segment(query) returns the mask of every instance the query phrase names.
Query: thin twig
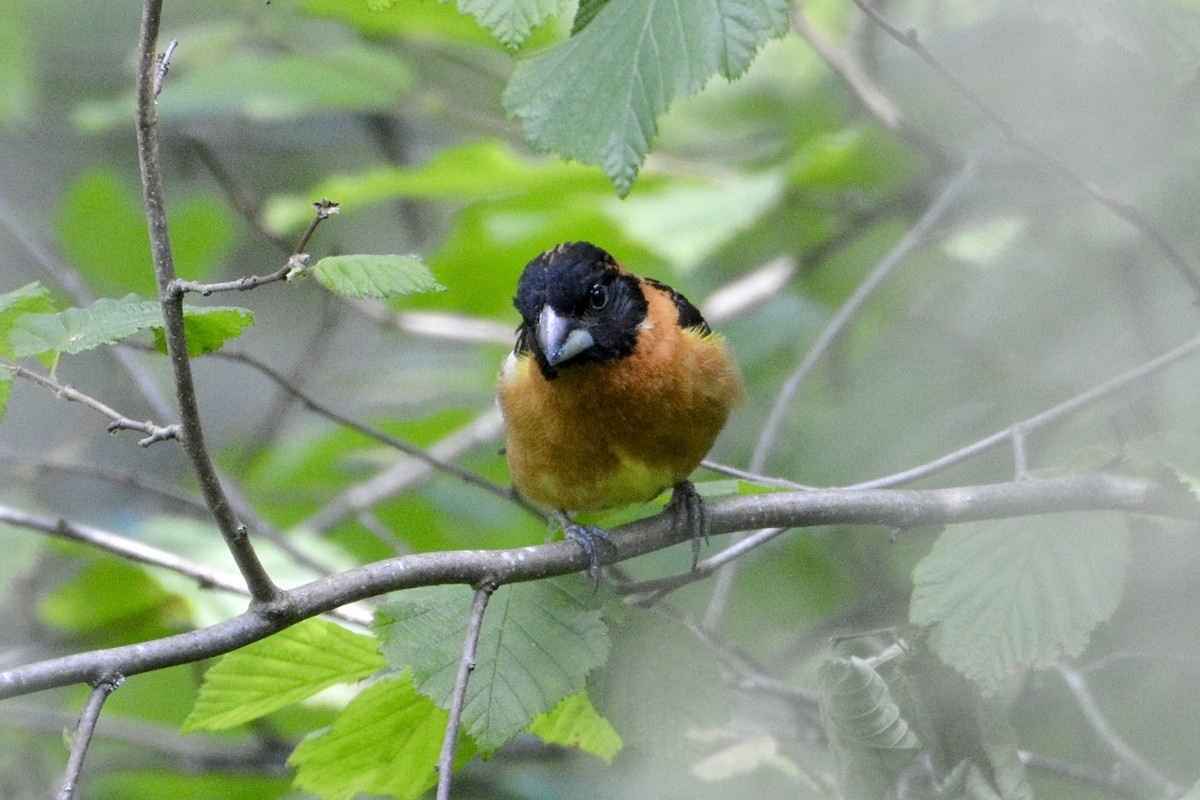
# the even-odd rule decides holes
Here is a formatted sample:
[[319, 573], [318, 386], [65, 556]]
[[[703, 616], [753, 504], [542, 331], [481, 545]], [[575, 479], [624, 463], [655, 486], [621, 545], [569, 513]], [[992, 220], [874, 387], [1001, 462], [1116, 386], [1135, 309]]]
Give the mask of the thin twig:
[[275, 601], [283, 595], [263, 567], [250, 541], [246, 527], [239, 521], [229, 502], [206, 448], [187, 346], [187, 337], [183, 313], [183, 292], [174, 289], [175, 269], [166, 211], [158, 142], [156, 87], [162, 64], [155, 55], [162, 10], [162, 0], [145, 0], [141, 23], [136, 92], [136, 119], [137, 147], [151, 251], [164, 319], [164, 333], [173, 373], [176, 399], [179, 407], [181, 440], [208, 506], [256, 602]]
[[72, 736], [71, 752], [58, 794], [58, 800], [72, 800], [77, 787], [84, 760], [103, 706], [109, 695], [123, 684], [124, 678], [118, 674], [106, 674], [94, 683], [78, 724]]
[[886, 33], [919, 57], [1000, 130], [1008, 142], [1032, 155], [1049, 166], [1097, 202], [1131, 225], [1163, 255], [1190, 287], [1200, 303], [1200, 278], [1189, 263], [1170, 243], [1163, 234], [1144, 217], [1139, 210], [1116, 198], [1099, 185], [1079, 174], [1060, 158], [1039, 145], [1033, 138], [1020, 131], [976, 92], [962, 81], [952, 70], [923, 45], [915, 29], [911, 27], [903, 31], [893, 25], [865, 0], [854, 0], [855, 4]]
[[[0, 505], [0, 522], [44, 533], [60, 539], [78, 542], [130, 561], [168, 570], [194, 580], [200, 586], [249, 597], [250, 593], [241, 576], [206, 566], [165, 550], [113, 532], [82, 523], [68, 521], [63, 518], [29, 513], [11, 507]], [[350, 623], [366, 627], [372, 623], [371, 613], [348, 608], [334, 610], [331, 615]]]
[[148, 434], [138, 442], [141, 446], [146, 447], [156, 442], [177, 438], [181, 427], [176, 424], [163, 426], [150, 421], [138, 421], [130, 418], [98, 400], [68, 385], [62, 384], [49, 376], [36, 372], [6, 358], [0, 357], [0, 367], [7, 369], [14, 375], [51, 390], [59, 397], [70, 402], [77, 402], [112, 420], [107, 429], [110, 433], [122, 430], [132, 430]]
[[223, 191], [234, 211], [244, 218], [253, 229], [284, 253], [294, 253], [292, 246], [281, 237], [267, 228], [263, 221], [259, 208], [241, 188], [230, 172], [224, 166], [206, 142], [194, 136], [187, 136], [186, 141]]
[[1028, 418], [953, 452], [921, 465], [887, 476], [843, 487], [848, 490], [879, 489], [902, 485], [938, 473], [964, 461], [978, 456], [1012, 439], [1015, 431], [1022, 431], [1024, 435], [1058, 421], [1121, 391], [1144, 388], [1144, 380], [1174, 363], [1200, 350], [1200, 335], [1177, 347], [1081, 393], [1032, 417]]
[[301, 237], [295, 249], [285, 264], [275, 271], [266, 275], [250, 275], [227, 281], [206, 283], [175, 278], [170, 282], [169, 293], [181, 295], [188, 292], [195, 292], [205, 296], [220, 292], [231, 291], [246, 291], [268, 284], [289, 279], [307, 269], [309, 258], [304, 250], [318, 225], [338, 210], [338, 203], [324, 199], [313, 204], [316, 213]]
[[1168, 779], [1132, 748], [1110, 725], [1092, 694], [1085, 678], [1081, 673], [1061, 661], [1056, 666], [1057, 671], [1074, 698], [1085, 718], [1097, 735], [1123, 765], [1135, 773], [1163, 797], [1176, 797], [1184, 790]]
[[430, 461], [449, 464], [453, 459], [499, 437], [503, 429], [503, 422], [498, 409], [493, 406], [465, 425], [429, 446], [425, 451], [431, 460], [406, 459], [347, 489], [298, 526], [319, 532], [328, 531], [343, 521], [409, 489], [430, 475], [438, 466]]
[[866, 71], [861, 63], [844, 50], [835, 45], [810, 23], [802, 11], [802, 5], [798, 3], [793, 5], [791, 20], [793, 29], [808, 42], [814, 51], [847, 85], [867, 110], [886, 127], [894, 130], [903, 121], [901, 113]]
[[786, 380], [777, 397], [767, 421], [764, 425], [749, 463], [751, 472], [762, 472], [795, 395], [812, 374], [818, 361], [826, 354], [876, 290], [912, 250], [918, 246], [933, 227], [958, 200], [996, 146], [995, 140], [988, 140], [978, 148], [907, 233], [881, 260], [829, 322], [798, 367]]
[[540, 519], [548, 519], [545, 513], [507, 488], [477, 475], [432, 453], [371, 426], [348, 417], [323, 404], [288, 382], [285, 376], [264, 362], [248, 354], [223, 351], [215, 351], [207, 357], [222, 358], [245, 364], [260, 372], [297, 399], [303, 405], [311, 411], [395, 449], [436, 469], [507, 500], [515, 502]]
[[470, 615], [463, 648], [452, 696], [447, 725], [438, 764], [437, 800], [449, 800], [455, 754], [469, 679], [475, 667], [475, 655], [486, 607], [497, 586], [493, 580], [486, 579], [477, 585]]
[[[990, 140], [982, 144], [941, 192], [916, 223], [876, 266], [829, 322], [798, 367], [785, 381], [760, 434], [749, 463], [750, 472], [762, 473], [771, 450], [775, 443], [794, 398], [813, 372], [818, 362], [839, 338], [870, 297], [910, 252], [920, 244], [928, 233], [960, 197], [995, 147], [995, 142]], [[736, 564], [731, 564], [717, 576], [705, 616], [705, 624], [713, 628], [718, 624], [730, 599], [736, 575]]]
[[[500, 585], [578, 572], [588, 566], [588, 558], [574, 541], [563, 540], [520, 548], [417, 553], [365, 564], [290, 590], [276, 602], [254, 604], [243, 614], [203, 629], [136, 644], [69, 655], [0, 671], [0, 699], [96, 679], [109, 670], [128, 676], [220, 655], [271, 635], [302, 620], [363, 599], [406, 588], [453, 583], [475, 585], [489, 579]], [[1141, 478], [1102, 474], [1085, 475], [933, 490], [804, 491], [728, 497], [707, 501], [706, 512], [711, 535], [762, 527], [806, 527], [836, 525], [874, 525], [892, 529], [1077, 511], [1107, 511], [1195, 521], [1198, 512], [1196, 500], [1184, 491]], [[675, 516], [668, 512], [609, 529], [614, 547], [601, 553], [602, 564], [611, 564], [690, 541], [692, 532], [676, 524]]]

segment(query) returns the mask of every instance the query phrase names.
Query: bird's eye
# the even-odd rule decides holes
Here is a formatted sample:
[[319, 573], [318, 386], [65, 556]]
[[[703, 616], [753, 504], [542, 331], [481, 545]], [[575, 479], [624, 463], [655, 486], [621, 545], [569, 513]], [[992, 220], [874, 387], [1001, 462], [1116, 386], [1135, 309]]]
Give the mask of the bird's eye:
[[606, 288], [599, 284], [591, 286], [588, 293], [588, 300], [591, 308], [595, 310], [600, 310], [607, 304], [608, 298], [608, 294]]

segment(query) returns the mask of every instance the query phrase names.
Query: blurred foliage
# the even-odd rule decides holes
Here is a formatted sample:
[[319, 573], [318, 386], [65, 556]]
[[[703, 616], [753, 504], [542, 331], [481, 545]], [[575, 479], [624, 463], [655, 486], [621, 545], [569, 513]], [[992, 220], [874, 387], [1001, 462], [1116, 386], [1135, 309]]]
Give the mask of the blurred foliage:
[[[504, 498], [436, 472], [311, 410], [226, 349], [253, 355], [323, 405], [422, 447], [447, 447], [486, 417], [513, 326], [514, 281], [530, 257], [562, 240], [590, 240], [697, 301], [737, 355], [751, 398], [716, 444], [715, 460], [746, 466], [781, 387], [836, 313], [973, 157], [981, 168], [833, 343], [789, 408], [764, 470], [809, 485], [855, 484], [925, 463], [1022, 421], [1179, 345], [1196, 334], [1196, 297], [1159, 247], [1063, 173], [1095, 184], [1152, 227], [1191, 265], [1200, 246], [1194, 185], [1200, 180], [1200, 5], [1192, 0], [889, 1], [878, 6], [1059, 166], [999, 140], [995, 126], [919, 58], [872, 26], [850, 0], [677, 2], [653, 0], [301, 0], [165, 2], [164, 39], [179, 39], [159, 106], [169, 216], [179, 276], [201, 282], [277, 273], [323, 197], [341, 204], [307, 244], [313, 275], [219, 298], [188, 296], [188, 326], [208, 440], [231, 488], [252, 508], [266, 567], [283, 587], [399, 553], [536, 544], [546, 526]], [[788, 532], [744, 558], [719, 609], [711, 579], [676, 591], [665, 614], [630, 606], [576, 578], [499, 590], [488, 615], [459, 757], [461, 797], [842, 797], [1085, 798], [1194, 796], [1200, 716], [1195, 525], [1081, 513], [896, 533], [853, 525]], [[161, 333], [134, 157], [131, 84], [138, 4], [8, 0], [0, 43], [0, 357], [21, 359], [134, 418], [170, 423], [155, 406], [171, 393], [168, 361], [149, 346]], [[387, 598], [372, 636], [314, 620], [216, 661], [132, 677], [108, 702], [79, 797], [420, 797], [431, 786], [469, 603], [466, 589], [441, 587]], [[104, 434], [105, 420], [0, 370], [2, 504], [98, 525], [220, 570], [233, 568], [177, 447]], [[245, 607], [182, 576], [0, 527], [0, 663], [3, 667], [212, 624]], [[1200, 374], [1192, 356], [1026, 437], [1031, 477], [1099, 469], [1149, 476], [1194, 492], [1200, 469]], [[0, 703], [0, 797], [45, 797], [65, 762], [61, 731], [72, 726], [86, 693], [78, 687]], [[918, 482], [917, 488], [1014, 480], [1012, 453], [1000, 448]], [[806, 25], [902, 116], [886, 125], [788, 20], [801, 12]], [[1092, 722], [1052, 666], [1074, 663], [1115, 733], [1154, 769], [1139, 773]], [[495, 429], [455, 451], [455, 464], [507, 486]], [[636, 580], [687, 569], [682, 547], [623, 565]], [[363, 509], [329, 510], [385, 477], [397, 484]], [[698, 476], [709, 496], [768, 489]], [[649, 506], [604, 514], [605, 525], [653, 512]]]

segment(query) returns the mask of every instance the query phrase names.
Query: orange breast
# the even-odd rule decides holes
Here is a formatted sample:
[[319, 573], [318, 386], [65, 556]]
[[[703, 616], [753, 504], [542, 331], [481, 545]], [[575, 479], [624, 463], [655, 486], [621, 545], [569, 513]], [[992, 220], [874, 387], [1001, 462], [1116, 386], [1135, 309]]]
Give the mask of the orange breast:
[[[720, 337], [680, 330], [676, 325], [650, 323], [640, 334], [633, 354], [608, 364], [584, 364], [562, 369], [556, 379], [548, 382], [527, 354], [501, 377], [499, 396], [507, 427], [507, 456], [514, 484], [528, 497], [539, 504], [568, 511], [591, 511], [646, 501], [686, 478], [707, 454], [732, 409], [744, 400], [740, 379]], [[673, 320], [676, 313], [670, 299], [658, 292], [651, 292], [648, 320]]]

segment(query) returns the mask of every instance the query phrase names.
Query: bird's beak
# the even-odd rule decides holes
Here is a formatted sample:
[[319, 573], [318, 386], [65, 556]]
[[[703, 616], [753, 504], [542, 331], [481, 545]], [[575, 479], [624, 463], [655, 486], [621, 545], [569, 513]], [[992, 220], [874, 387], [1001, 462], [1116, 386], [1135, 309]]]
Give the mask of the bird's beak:
[[579, 326], [576, 320], [568, 316], [563, 316], [556, 312], [551, 306], [547, 305], [540, 312], [536, 333], [538, 342], [550, 366], [556, 366], [580, 354], [594, 345], [594, 340], [591, 334]]

